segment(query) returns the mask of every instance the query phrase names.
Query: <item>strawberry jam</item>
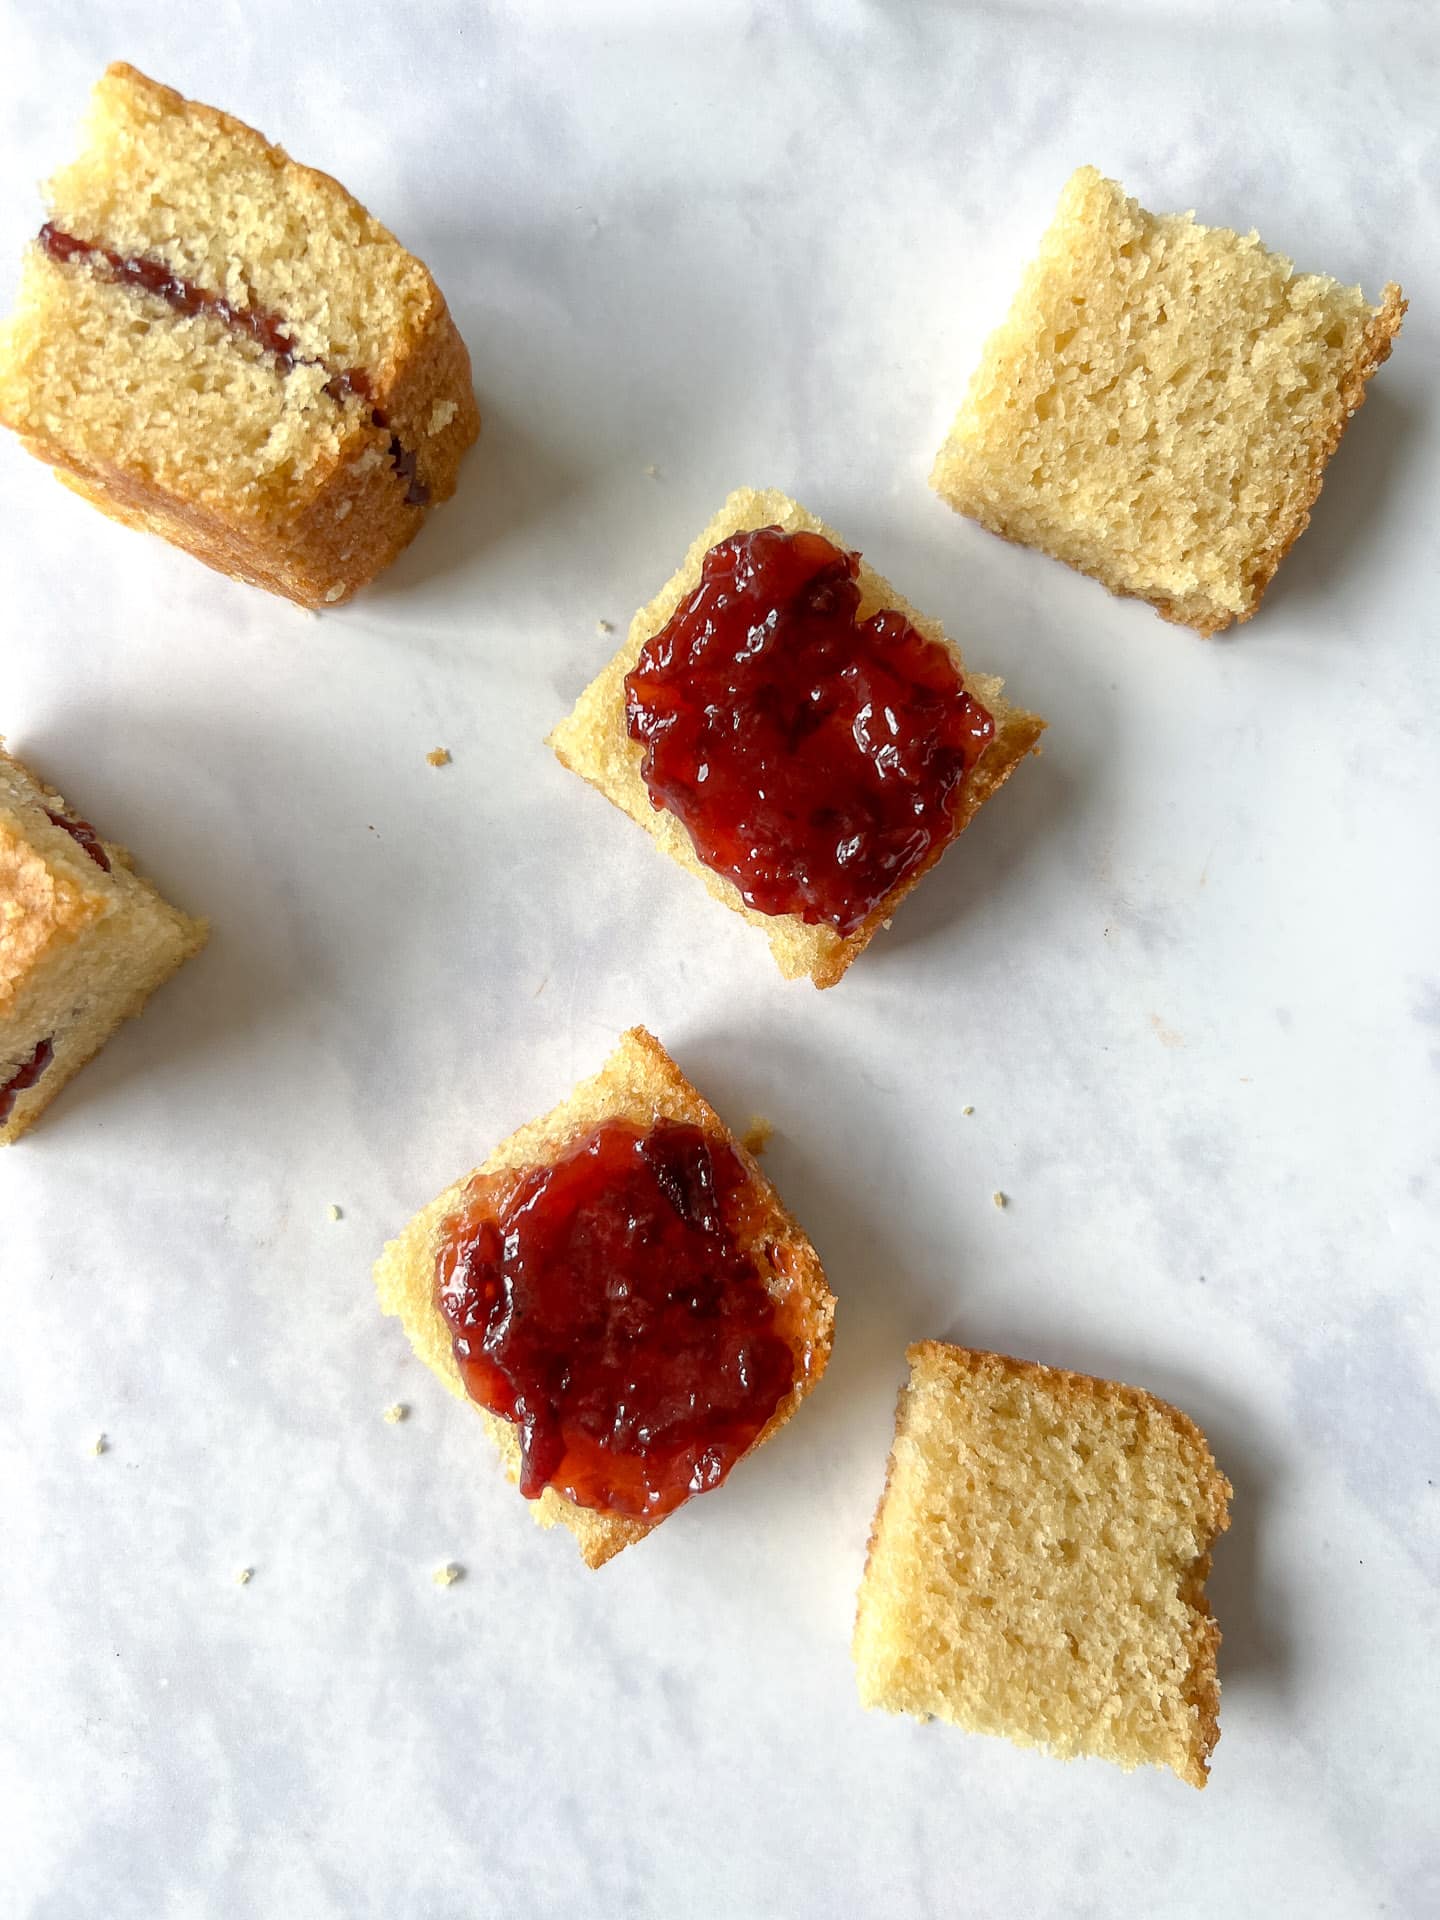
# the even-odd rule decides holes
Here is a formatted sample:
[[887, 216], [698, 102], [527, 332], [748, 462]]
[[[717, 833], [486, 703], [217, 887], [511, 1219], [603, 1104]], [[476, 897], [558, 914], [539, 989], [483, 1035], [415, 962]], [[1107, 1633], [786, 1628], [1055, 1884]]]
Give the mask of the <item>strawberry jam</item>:
[[53, 1059], [53, 1042], [48, 1038], [39, 1042], [32, 1054], [0, 1088], [0, 1126], [7, 1121], [18, 1095], [36, 1084]]
[[859, 557], [810, 532], [788, 534], [774, 526], [730, 536], [705, 555], [700, 584], [645, 647], [625, 681], [628, 732], [645, 747], [641, 770], [654, 807], [677, 815], [703, 864], [733, 881], [749, 906], [767, 914], [792, 914], [851, 935], [953, 832], [956, 805], [967, 774], [994, 735], [992, 717], [966, 693], [951, 654], [891, 609], [857, 621]]
[[111, 863], [95, 830], [87, 821], [70, 818], [46, 807], [45, 812], [50, 821], [71, 836], [93, 861], [105, 871], [111, 871]]
[[732, 1146], [694, 1127], [661, 1119], [648, 1132], [621, 1120], [606, 1122], [553, 1163], [471, 1182], [465, 1212], [447, 1222], [437, 1266], [437, 1299], [466, 1389], [480, 1405], [518, 1427], [521, 1451], [520, 1491], [533, 1500], [549, 1485], [584, 1507], [654, 1520], [721, 1482], [761, 1432], [795, 1382], [796, 1355], [777, 1327], [777, 1304], [740, 1240], [758, 1205], [751, 1178]]
[[[149, 293], [183, 316], [207, 315], [253, 341], [272, 357], [282, 375], [299, 366], [327, 366], [326, 361], [300, 352], [280, 316], [249, 304], [238, 304], [175, 273], [161, 261], [147, 255], [123, 255], [92, 240], [75, 237], [47, 221], [38, 234], [38, 243], [49, 257], [63, 265], [80, 259], [108, 280]], [[419, 507], [429, 503], [429, 487], [419, 478], [417, 457], [392, 431], [388, 452], [395, 475], [406, 483], [405, 503]], [[339, 404], [352, 397], [369, 402], [373, 388], [364, 369], [330, 370], [323, 391]], [[389, 431], [389, 422], [380, 407], [369, 406], [372, 422], [381, 431]]]

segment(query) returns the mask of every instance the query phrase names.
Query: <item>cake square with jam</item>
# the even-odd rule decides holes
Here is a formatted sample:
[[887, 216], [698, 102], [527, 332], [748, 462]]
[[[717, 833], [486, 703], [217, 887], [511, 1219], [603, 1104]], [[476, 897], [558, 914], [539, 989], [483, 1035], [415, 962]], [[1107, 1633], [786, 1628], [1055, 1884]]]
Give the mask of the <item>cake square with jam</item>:
[[48, 184], [46, 217], [25, 257], [16, 311], [0, 334], [0, 419], [72, 489], [124, 524], [158, 534], [220, 571], [315, 609], [340, 604], [390, 563], [417, 532], [431, 507], [454, 493], [459, 463], [480, 429], [467, 352], [433, 276], [333, 178], [298, 164], [253, 128], [116, 63], [96, 85], [84, 151]]
[[648, 1031], [628, 1031], [604, 1066], [549, 1114], [512, 1134], [485, 1163], [426, 1206], [384, 1250], [374, 1273], [382, 1310], [399, 1317], [417, 1355], [483, 1418], [540, 1526], [566, 1525], [592, 1568], [642, 1538], [687, 1499], [720, 1485], [736, 1463], [786, 1423], [823, 1373], [831, 1348], [834, 1302], [815, 1251], [755, 1161]]
[[939, 624], [914, 609], [818, 519], [781, 492], [742, 490], [731, 495], [659, 595], [636, 615], [624, 645], [549, 738], [557, 757], [650, 832], [664, 852], [704, 880], [712, 895], [765, 931], [782, 974], [832, 987], [909, 892], [1038, 741], [1045, 722], [1005, 701], [999, 679], [971, 673]]
[[205, 944], [208, 926], [168, 904], [150, 883], [134, 873], [127, 850], [104, 838], [55, 791], [4, 750], [0, 741], [0, 1145], [17, 1141], [74, 1074], [104, 1045], [125, 1018], [139, 1014], [150, 994]]

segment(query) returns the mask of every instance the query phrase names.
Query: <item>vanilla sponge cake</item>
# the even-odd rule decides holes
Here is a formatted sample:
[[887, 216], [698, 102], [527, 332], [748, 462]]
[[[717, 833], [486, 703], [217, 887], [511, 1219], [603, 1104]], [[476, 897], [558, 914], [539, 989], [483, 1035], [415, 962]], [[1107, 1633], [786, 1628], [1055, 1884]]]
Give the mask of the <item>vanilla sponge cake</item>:
[[1217, 1630], [1204, 1594], [1213, 1538], [1228, 1525], [1229, 1487], [1198, 1428], [1171, 1406], [1136, 1388], [930, 1340], [909, 1349], [910, 1375], [897, 1409], [895, 1439], [859, 1596], [853, 1649], [864, 1705], [943, 1720], [1065, 1757], [1093, 1754], [1123, 1766], [1158, 1765], [1203, 1789], [1218, 1730]]
[[222, 571], [315, 608], [341, 603], [391, 561], [417, 532], [430, 506], [453, 493], [460, 459], [479, 431], [467, 353], [432, 276], [331, 177], [298, 165], [251, 127], [115, 64], [95, 88], [85, 151], [48, 185], [48, 216], [24, 263], [17, 310], [0, 335], [0, 417], [60, 478], [117, 520], [158, 533]]
[[[831, 1350], [835, 1304], [815, 1250], [747, 1149], [736, 1139], [655, 1038], [641, 1027], [627, 1031], [600, 1071], [582, 1082], [552, 1111], [509, 1136], [474, 1173], [456, 1182], [417, 1214], [396, 1239], [387, 1244], [374, 1270], [381, 1310], [399, 1318], [417, 1356], [479, 1415], [499, 1451], [511, 1482], [521, 1478], [521, 1449], [515, 1425], [470, 1398], [457, 1360], [452, 1330], [438, 1305], [438, 1266], [450, 1222], [463, 1211], [474, 1183], [552, 1165], [596, 1127], [618, 1120], [645, 1129], [667, 1120], [696, 1128], [737, 1155], [754, 1186], [744, 1241], [784, 1317], [795, 1361], [793, 1383], [751, 1445], [765, 1443], [792, 1415], [823, 1374]], [[535, 1522], [546, 1529], [561, 1524], [573, 1534], [586, 1565], [596, 1569], [627, 1547], [645, 1538], [661, 1521], [581, 1505], [549, 1485], [528, 1504]]]
[[939, 622], [919, 612], [862, 558], [856, 575], [860, 596], [856, 619], [867, 619], [881, 610], [895, 610], [925, 639], [946, 649], [966, 688], [993, 717], [994, 735], [961, 786], [947, 833], [938, 840], [922, 863], [895, 886], [857, 929], [846, 935], [825, 924], [811, 924], [793, 913], [771, 914], [750, 907], [732, 879], [701, 862], [686, 828], [672, 812], [653, 806], [642, 772], [644, 749], [627, 730], [626, 677], [647, 645], [697, 587], [707, 555], [731, 534], [773, 526], [787, 533], [814, 532], [842, 550], [845, 542], [816, 516], [781, 491], [746, 489], [735, 490], [692, 544], [683, 562], [653, 600], [636, 614], [620, 651], [581, 694], [572, 712], [552, 731], [548, 741], [557, 757], [651, 834], [661, 851], [704, 882], [711, 895], [765, 933], [778, 966], [786, 979], [808, 978], [820, 989], [836, 984], [905, 897], [1026, 756], [1037, 749], [1045, 721], [1006, 700], [1000, 678], [971, 671]]
[[1405, 306], [1399, 287], [1387, 284], [1377, 305], [1325, 275], [1295, 273], [1289, 260], [1264, 248], [1256, 235], [1197, 225], [1191, 215], [1153, 216], [1090, 166], [1073, 174], [1004, 324], [990, 337], [930, 481], [949, 506], [1009, 539], [1039, 548], [1122, 594], [1145, 598], [1166, 618], [1208, 635], [1251, 617], [1283, 557], [1306, 527], [1329, 460], [1399, 329]]
[[4, 751], [0, 742], [0, 1145], [17, 1140], [74, 1074], [97, 1052], [125, 1018], [139, 1013], [151, 993], [206, 942], [208, 926], [170, 906], [150, 883], [135, 874], [125, 848], [103, 838], [52, 789]]

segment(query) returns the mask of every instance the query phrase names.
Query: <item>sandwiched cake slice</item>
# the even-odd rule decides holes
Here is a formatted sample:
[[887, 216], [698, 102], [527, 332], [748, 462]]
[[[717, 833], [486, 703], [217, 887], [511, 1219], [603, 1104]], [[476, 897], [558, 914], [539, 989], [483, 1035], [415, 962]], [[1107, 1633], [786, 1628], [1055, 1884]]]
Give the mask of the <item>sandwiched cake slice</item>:
[[1218, 1738], [1217, 1628], [1204, 1597], [1213, 1539], [1228, 1526], [1230, 1489], [1199, 1430], [1172, 1406], [1129, 1386], [931, 1341], [909, 1349], [910, 1379], [899, 1399], [894, 1444], [859, 1595], [853, 1650], [863, 1705], [955, 1722], [1066, 1758], [1092, 1754], [1123, 1766], [1166, 1765], [1194, 1787], [1205, 1787], [1209, 1755]]
[[1044, 721], [1005, 702], [1000, 679], [971, 673], [938, 622], [919, 613], [814, 516], [779, 491], [733, 493], [657, 597], [636, 615], [625, 644], [549, 738], [557, 757], [648, 830], [666, 853], [704, 881], [713, 896], [766, 932], [782, 974], [832, 987], [919, 880], [1038, 741]]
[[18, 1140], [76, 1071], [95, 1054], [125, 1018], [139, 1013], [151, 992], [204, 944], [209, 928], [175, 909], [133, 871], [126, 849], [102, 838], [54, 791], [4, 751], [0, 741], [0, 1145]]
[[112, 517], [163, 536], [219, 570], [314, 608], [340, 603], [377, 574], [415, 535], [429, 506], [453, 493], [460, 458], [479, 432], [467, 353], [432, 276], [332, 178], [296, 164], [255, 130], [212, 108], [191, 102], [124, 65], [110, 66], [95, 90], [85, 152], [49, 184], [48, 217], [25, 259], [17, 310], [0, 336], [0, 419], [64, 480]]
[[539, 1524], [569, 1527], [587, 1564], [597, 1567], [642, 1537], [686, 1499], [721, 1484], [737, 1461], [783, 1426], [823, 1373], [830, 1352], [834, 1303], [814, 1250], [760, 1169], [652, 1036], [639, 1027], [626, 1033], [605, 1066], [551, 1113], [512, 1134], [481, 1167], [429, 1204], [384, 1251], [374, 1272], [382, 1309], [400, 1318], [416, 1352], [453, 1393], [477, 1407]]
[[960, 412], [934, 466], [930, 483], [950, 506], [1009, 539], [1041, 549], [1122, 594], [1145, 598], [1166, 618], [1208, 635], [1251, 617], [1285, 554], [1304, 530], [1331, 457], [1375, 370], [1388, 358], [1406, 306], [1398, 286], [1386, 285], [1379, 305], [1324, 275], [1295, 273], [1289, 260], [1262, 247], [1257, 236], [1197, 225], [1191, 215], [1152, 216], [1090, 166], [1073, 174], [1006, 320], [988, 341]]

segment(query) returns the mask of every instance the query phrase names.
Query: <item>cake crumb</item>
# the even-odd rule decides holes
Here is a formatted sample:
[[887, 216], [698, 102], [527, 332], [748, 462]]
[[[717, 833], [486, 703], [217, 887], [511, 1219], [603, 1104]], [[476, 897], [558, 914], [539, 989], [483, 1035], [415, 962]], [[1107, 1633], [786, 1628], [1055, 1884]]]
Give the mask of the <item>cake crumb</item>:
[[324, 596], [325, 603], [332, 604], [338, 601], [343, 597], [345, 590], [343, 583], [336, 583], [327, 590]]
[[596, 621], [596, 628], [597, 634], [603, 637], [614, 632], [613, 623], [603, 618]]
[[968, 1117], [973, 1116], [975, 1109], [973, 1105], [966, 1105], [962, 1110], [964, 1116]]
[[409, 1411], [408, 1405], [398, 1402], [389, 1406], [384, 1410], [383, 1417], [388, 1424], [398, 1424], [402, 1422], [408, 1417]]
[[997, 1190], [992, 1195], [993, 1204], [1000, 1209], [1004, 1209], [1008, 1204], [1008, 1197], [1003, 1191]]
[[108, 1436], [102, 1432], [96, 1436], [91, 1449], [93, 1456], [98, 1457], [109, 1451], [109, 1445]]
[[427, 432], [432, 435], [442, 431], [450, 422], [457, 411], [457, 403], [453, 400], [446, 400], [435, 403], [429, 418]]
[[426, 756], [427, 762], [430, 766], [438, 768], [451, 763], [451, 755], [448, 749], [443, 747], [437, 747], [429, 752]]
[[464, 1577], [464, 1569], [456, 1563], [449, 1562], [437, 1569], [433, 1575], [433, 1583], [439, 1587], [448, 1588]]
[[750, 1120], [741, 1138], [741, 1143], [748, 1152], [757, 1157], [763, 1154], [774, 1134], [775, 1129], [772, 1123], [762, 1116], [754, 1115]]
[[338, 1204], [332, 1203], [327, 1208], [328, 1217], [332, 1222], [336, 1222], [342, 1219], [343, 1215], [342, 1210]]
[[253, 1577], [253, 1568], [245, 1566], [238, 1569], [235, 1575], [236, 1584], [243, 1586], [249, 1584]]

